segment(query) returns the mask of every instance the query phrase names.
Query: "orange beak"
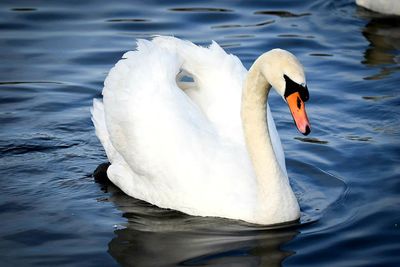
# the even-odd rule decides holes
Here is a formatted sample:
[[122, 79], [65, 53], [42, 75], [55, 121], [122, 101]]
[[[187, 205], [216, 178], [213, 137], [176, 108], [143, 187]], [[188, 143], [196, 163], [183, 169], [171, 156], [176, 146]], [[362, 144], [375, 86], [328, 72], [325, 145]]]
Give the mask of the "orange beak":
[[288, 105], [298, 130], [304, 135], [308, 135], [310, 133], [311, 129], [310, 130], [310, 125], [306, 112], [305, 108], [305, 104], [302, 100], [299, 93], [295, 91], [295, 93], [290, 94], [286, 99]]

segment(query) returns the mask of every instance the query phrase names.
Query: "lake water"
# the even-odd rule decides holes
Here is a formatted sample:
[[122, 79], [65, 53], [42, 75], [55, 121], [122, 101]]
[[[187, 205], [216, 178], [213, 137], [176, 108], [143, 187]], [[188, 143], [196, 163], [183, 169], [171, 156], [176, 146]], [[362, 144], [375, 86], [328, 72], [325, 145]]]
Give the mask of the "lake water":
[[[358, 8], [351, 0], [277, 1], [75, 1], [3, 0], [0, 4], [0, 207], [0, 258], [2, 266], [199, 266], [400, 266], [400, 93], [400, 17], [387, 17]], [[109, 70], [125, 51], [133, 49], [135, 38], [148, 38], [155, 34], [172, 35], [204, 45], [214, 39], [229, 52], [237, 55], [247, 67], [264, 51], [278, 47], [289, 50], [298, 56], [305, 67], [311, 97], [307, 105], [313, 131], [306, 139], [296, 131], [287, 108], [276, 94], [271, 97], [270, 103], [286, 153], [289, 175], [302, 209], [300, 224], [271, 228], [254, 226], [222, 219], [192, 217], [175, 212], [156, 208], [127, 196], [113, 186], [94, 182], [92, 172], [107, 159], [90, 120], [89, 108], [93, 98], [101, 97], [102, 84]]]

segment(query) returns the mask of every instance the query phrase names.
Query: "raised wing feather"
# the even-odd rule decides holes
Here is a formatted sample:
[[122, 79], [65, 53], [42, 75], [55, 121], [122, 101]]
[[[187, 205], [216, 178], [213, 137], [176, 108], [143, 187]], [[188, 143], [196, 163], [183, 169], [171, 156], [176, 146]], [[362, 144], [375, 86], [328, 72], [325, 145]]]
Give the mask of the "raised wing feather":
[[[110, 179], [127, 193], [162, 207], [174, 208], [191, 214], [193, 209], [208, 210], [208, 215], [228, 213], [230, 209], [235, 209], [239, 207], [231, 207], [237, 198], [241, 199], [242, 212], [251, 212], [247, 209], [255, 200], [255, 179], [244, 143], [235, 143], [221, 135], [216, 124], [204, 111], [200, 106], [177, 86], [175, 78], [184, 64], [184, 59], [175, 51], [142, 39], [138, 44], [138, 51], [125, 53], [123, 60], [119, 61], [107, 77], [103, 91], [105, 122], [110, 142], [120, 156], [110, 159], [112, 164], [109, 170]], [[214, 205], [217, 200], [221, 205]]]

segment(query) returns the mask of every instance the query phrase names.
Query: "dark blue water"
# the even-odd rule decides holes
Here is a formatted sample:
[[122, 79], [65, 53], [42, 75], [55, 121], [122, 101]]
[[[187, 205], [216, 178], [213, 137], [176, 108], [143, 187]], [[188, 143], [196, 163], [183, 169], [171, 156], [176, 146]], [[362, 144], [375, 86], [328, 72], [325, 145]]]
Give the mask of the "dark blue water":
[[[356, 7], [352, 0], [282, 1], [75, 1], [3, 0], [0, 4], [0, 256], [1, 266], [175, 266], [400, 266], [400, 130], [399, 126], [400, 104], [400, 18], [383, 16]], [[172, 211], [162, 210], [126, 196], [115, 187], [95, 182], [91, 174], [106, 158], [90, 120], [89, 108], [93, 99], [101, 96], [102, 84], [108, 71], [124, 52], [134, 48], [135, 38], [148, 38], [154, 34], [173, 35], [204, 45], [214, 39], [229, 52], [237, 55], [247, 67], [264, 51], [278, 47], [292, 51], [305, 66], [311, 98], [307, 107], [313, 130], [308, 138], [301, 137], [295, 129], [288, 110], [277, 96], [273, 96], [270, 102], [286, 153], [289, 175], [302, 209], [301, 224], [275, 228], [261, 228], [229, 220], [191, 217]]]

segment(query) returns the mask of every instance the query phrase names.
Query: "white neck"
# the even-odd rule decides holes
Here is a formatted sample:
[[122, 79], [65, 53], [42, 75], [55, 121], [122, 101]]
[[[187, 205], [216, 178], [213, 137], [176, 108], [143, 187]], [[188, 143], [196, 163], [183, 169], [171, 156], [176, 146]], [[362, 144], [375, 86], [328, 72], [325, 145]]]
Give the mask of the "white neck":
[[267, 125], [266, 107], [268, 96], [271, 86], [261, 71], [270, 65], [274, 65], [267, 53], [258, 58], [250, 69], [246, 78], [242, 98], [242, 103], [241, 114], [247, 148], [256, 174], [258, 187], [257, 196], [258, 203], [256, 208], [254, 222], [264, 224], [271, 224], [279, 222], [290, 221], [295, 220], [299, 218], [299, 206], [291, 188], [286, 175], [281, 169], [273, 149]]

